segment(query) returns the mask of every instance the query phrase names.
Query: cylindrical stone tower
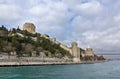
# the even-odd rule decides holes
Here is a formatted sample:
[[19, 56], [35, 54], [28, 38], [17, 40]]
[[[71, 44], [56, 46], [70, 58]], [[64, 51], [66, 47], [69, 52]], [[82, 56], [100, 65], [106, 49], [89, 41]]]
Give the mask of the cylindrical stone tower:
[[25, 23], [23, 26], [23, 30], [25, 30], [31, 33], [35, 33], [35, 28], [36, 28], [34, 24], [32, 23]]
[[78, 44], [75, 42], [73, 42], [72, 45], [71, 52], [72, 50], [73, 61], [78, 62], [80, 61], [80, 48], [78, 48]]

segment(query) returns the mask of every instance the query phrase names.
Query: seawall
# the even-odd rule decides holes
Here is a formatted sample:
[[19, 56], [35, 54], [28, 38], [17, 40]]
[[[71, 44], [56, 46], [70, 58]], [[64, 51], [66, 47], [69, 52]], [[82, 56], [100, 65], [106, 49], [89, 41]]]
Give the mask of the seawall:
[[37, 58], [31, 57], [32, 58], [28, 57], [29, 58], [25, 57], [22, 57], [24, 58], [21, 58], [17, 59], [19, 58], [9, 59], [0, 59], [0, 67], [6, 67], [11, 66], [9, 67], [18, 66], [36, 66], [51, 65], [62, 65], [77, 64], [91, 64], [104, 62], [106, 61], [84, 61], [76, 62], [72, 62], [72, 60], [68, 60], [55, 58], [43, 58], [39, 59], [41, 58]]

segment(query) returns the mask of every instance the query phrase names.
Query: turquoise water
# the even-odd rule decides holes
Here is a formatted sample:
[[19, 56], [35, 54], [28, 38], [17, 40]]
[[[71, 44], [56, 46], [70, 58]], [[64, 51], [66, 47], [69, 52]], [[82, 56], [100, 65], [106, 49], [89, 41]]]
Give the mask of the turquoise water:
[[0, 79], [120, 79], [120, 61], [116, 60], [107, 62], [103, 63], [89, 64], [70, 65], [55, 65], [41, 66], [37, 66], [15, 67], [0, 67]]

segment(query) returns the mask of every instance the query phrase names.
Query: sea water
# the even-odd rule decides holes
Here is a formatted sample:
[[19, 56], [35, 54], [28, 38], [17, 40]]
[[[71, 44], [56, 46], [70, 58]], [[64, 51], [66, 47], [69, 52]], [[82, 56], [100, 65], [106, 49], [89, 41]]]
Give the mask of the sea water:
[[84, 64], [68, 65], [54, 65], [38, 66], [32, 66], [10, 67], [0, 67], [0, 79], [120, 79], [120, 60], [115, 60], [106, 62], [102, 63], [88, 64]]

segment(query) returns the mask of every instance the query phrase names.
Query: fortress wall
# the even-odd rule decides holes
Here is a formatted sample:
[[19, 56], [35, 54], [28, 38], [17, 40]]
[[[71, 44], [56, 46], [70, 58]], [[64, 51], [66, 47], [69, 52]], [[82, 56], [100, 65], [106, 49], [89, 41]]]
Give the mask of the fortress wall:
[[56, 42], [56, 38], [52, 38], [50, 39], [53, 43], [58, 44], [59, 44], [61, 48], [64, 48], [62, 49], [66, 50], [70, 52], [71, 49], [65, 45], [57, 41]]
[[62, 44], [60, 44], [60, 48], [61, 47], [65, 50], [69, 51], [69, 53], [71, 49], [68, 47]]
[[[61, 45], [60, 46], [60, 47], [67, 51], [71, 52], [70, 53], [73, 57], [73, 61], [77, 62], [80, 61], [80, 55], [82, 55], [82, 57], [87, 56], [93, 56], [94, 58], [94, 53], [92, 49], [93, 48], [88, 48], [85, 50], [82, 49], [77, 46], [79, 45], [75, 42], [72, 43], [72, 47], [70, 48], [63, 44], [58, 41], [56, 41], [56, 38], [49, 38], [49, 36], [45, 34], [43, 34], [40, 36], [50, 40], [51, 41], [55, 44]], [[26, 30], [31, 33], [35, 33], [35, 28], [36, 28], [34, 24], [32, 23], [25, 23], [23, 26], [23, 30]], [[36, 38], [33, 38], [33, 40], [36, 40]]]

